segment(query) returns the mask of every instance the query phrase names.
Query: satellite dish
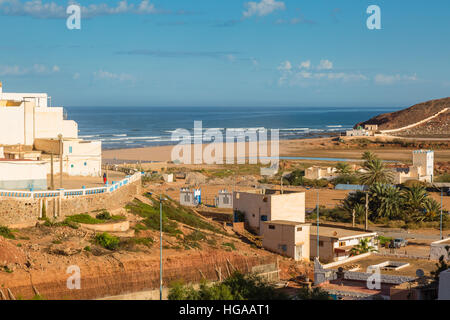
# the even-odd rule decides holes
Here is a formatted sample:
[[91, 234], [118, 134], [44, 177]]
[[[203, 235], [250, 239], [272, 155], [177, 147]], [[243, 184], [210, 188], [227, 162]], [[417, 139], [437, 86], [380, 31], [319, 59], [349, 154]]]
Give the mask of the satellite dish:
[[416, 276], [420, 278], [424, 277], [425, 273], [424, 272], [422, 269], [417, 269], [416, 272]]

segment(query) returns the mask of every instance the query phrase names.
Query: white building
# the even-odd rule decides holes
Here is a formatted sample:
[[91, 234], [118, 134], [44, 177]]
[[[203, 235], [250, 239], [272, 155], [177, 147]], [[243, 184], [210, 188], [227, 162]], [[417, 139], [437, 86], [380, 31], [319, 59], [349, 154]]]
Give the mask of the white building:
[[434, 151], [428, 150], [414, 150], [413, 153], [413, 165], [406, 169], [400, 168], [396, 169], [394, 183], [399, 184], [406, 182], [404, 181], [413, 180], [417, 180], [431, 183], [433, 182], [434, 168]]
[[447, 270], [440, 273], [439, 278], [439, 283], [438, 300], [450, 300], [450, 269], [447, 269]]
[[221, 208], [233, 208], [233, 204], [232, 199], [233, 201], [233, 196], [231, 192], [229, 192], [226, 190], [220, 190], [218, 194], [215, 198], [215, 203], [216, 207]]
[[0, 159], [0, 189], [3, 190], [47, 190], [47, 174], [46, 165], [44, 161], [21, 160], [12, 160]]
[[[320, 226], [319, 229], [319, 256], [321, 261], [326, 262], [331, 262], [344, 260], [350, 257], [352, 248], [360, 243], [360, 239], [369, 239], [369, 246], [375, 247], [373, 248], [378, 250], [377, 239], [376, 241], [377, 233], [375, 232], [361, 231], [360, 230], [339, 228], [334, 227]], [[317, 226], [311, 226], [310, 237], [310, 254], [312, 260], [317, 256]]]
[[337, 171], [337, 169], [333, 167], [327, 167], [314, 166], [307, 168], [305, 171], [305, 178], [312, 180], [318, 180], [322, 179], [331, 180], [337, 177], [338, 176]]
[[268, 195], [259, 193], [233, 192], [233, 208], [234, 212], [239, 212], [244, 213], [244, 217], [247, 228], [259, 234], [262, 234], [262, 226], [265, 221], [283, 220], [302, 223], [305, 223], [305, 193], [277, 194]]
[[[4, 93], [0, 81], [0, 145], [4, 145], [5, 153], [12, 159], [39, 159], [47, 162], [48, 174], [50, 173], [50, 154], [54, 153], [54, 160], [59, 162], [62, 144], [63, 172], [70, 175], [93, 176], [101, 176], [101, 141], [85, 141], [78, 138], [78, 124], [74, 121], [65, 119], [63, 107], [49, 107], [47, 103], [48, 97], [46, 93]], [[54, 164], [54, 173], [59, 173], [59, 165]], [[63, 141], [58, 140], [60, 135]]]
[[310, 254], [310, 246], [309, 242], [310, 234], [310, 224], [301, 222], [278, 220], [272, 221], [264, 222], [262, 226], [263, 242], [263, 247], [268, 250], [279, 254], [293, 258], [297, 261], [305, 260], [308, 261]]

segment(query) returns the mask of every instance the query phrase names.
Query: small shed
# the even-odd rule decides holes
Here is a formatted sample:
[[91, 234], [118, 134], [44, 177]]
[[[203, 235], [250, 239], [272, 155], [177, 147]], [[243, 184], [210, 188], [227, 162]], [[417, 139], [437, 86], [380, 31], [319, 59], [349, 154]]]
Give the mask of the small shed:
[[218, 195], [217, 195], [215, 199], [215, 203], [216, 207], [221, 208], [233, 208], [233, 197], [232, 193], [227, 191], [228, 190], [220, 190]]

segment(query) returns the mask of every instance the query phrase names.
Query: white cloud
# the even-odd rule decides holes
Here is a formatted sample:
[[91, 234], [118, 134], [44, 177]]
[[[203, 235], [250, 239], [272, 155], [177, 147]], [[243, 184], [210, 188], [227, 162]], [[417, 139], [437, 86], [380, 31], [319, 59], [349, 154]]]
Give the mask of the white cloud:
[[412, 75], [402, 75], [398, 74], [392, 75], [377, 74], [374, 79], [376, 84], [383, 85], [391, 85], [395, 83], [402, 82], [404, 82], [417, 81], [418, 79], [416, 74]]
[[331, 70], [333, 67], [333, 63], [331, 61], [324, 59], [326, 60], [321, 60], [319, 66], [316, 68], [319, 70]]
[[321, 60], [319, 65], [314, 68], [310, 60], [302, 61], [298, 66], [298, 69], [294, 70], [290, 61], [283, 62], [277, 69], [280, 71], [279, 85], [287, 84], [291, 86], [306, 86], [312, 84], [318, 84], [324, 81], [338, 81], [342, 82], [359, 81], [364, 81], [368, 80], [368, 77], [360, 73], [336, 72], [331, 71], [333, 65], [331, 61], [327, 60]]
[[0, 66], [0, 76], [12, 76], [35, 75], [47, 75], [57, 73], [60, 71], [60, 67], [56, 65], [51, 67], [41, 64], [35, 64], [31, 67], [23, 67], [15, 65], [13, 66], [5, 65], [7, 66]]
[[286, 60], [287, 61], [282, 62], [278, 68], [278, 70], [286, 72], [288, 72], [292, 70], [292, 66], [291, 62]]
[[243, 16], [247, 18], [249, 17], [256, 16], [265, 16], [277, 10], [285, 10], [286, 8], [285, 3], [281, 1], [271, 0], [262, 0], [259, 2], [252, 2], [254, 1], [246, 2], [244, 5], [247, 10], [243, 12]]
[[[31, 0], [23, 2], [19, 0], [0, 0], [0, 13], [4, 15], [15, 16], [29, 16], [42, 19], [62, 19], [67, 18], [66, 7], [71, 4], [77, 4], [77, 2], [72, 0], [68, 1], [65, 5], [54, 2], [44, 2], [41, 0]], [[97, 16], [102, 16], [124, 14], [154, 14], [159, 12], [149, 0], [143, 0], [138, 4], [128, 3], [128, 0], [121, 0], [114, 6], [106, 3], [92, 4], [85, 6], [81, 6], [81, 14], [82, 18], [91, 18]]]
[[94, 72], [94, 76], [99, 79], [111, 80], [122, 81], [120, 82], [129, 81], [134, 82], [136, 79], [132, 75], [123, 73], [119, 74], [113, 73], [106, 71], [102, 70], [98, 70], [100, 71]]
[[299, 68], [302, 69], [309, 69], [311, 66], [311, 61], [309, 60], [305, 61], [304, 61], [300, 63]]

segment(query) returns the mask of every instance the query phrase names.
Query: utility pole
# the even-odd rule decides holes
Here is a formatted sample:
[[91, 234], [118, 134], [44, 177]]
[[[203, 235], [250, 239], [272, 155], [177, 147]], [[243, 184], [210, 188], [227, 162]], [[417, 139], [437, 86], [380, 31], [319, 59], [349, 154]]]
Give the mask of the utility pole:
[[443, 218], [443, 187], [441, 187], [441, 202], [440, 219], [440, 238], [442, 241], [443, 237], [443, 232], [442, 228]]
[[367, 232], [368, 228], [368, 214], [369, 202], [368, 204], [369, 200], [369, 196], [368, 192], [366, 192], [366, 196], [365, 211], [365, 229]]
[[163, 268], [162, 251], [163, 247], [162, 242], [162, 195], [160, 195], [160, 299], [162, 302], [162, 298], [163, 280]]
[[60, 187], [62, 190], [63, 186], [63, 139], [62, 134], [60, 134], [58, 135], [59, 141], [59, 148], [60, 166]]
[[354, 229], [355, 225], [355, 209], [353, 209], [352, 212], [352, 226]]
[[51, 156], [51, 190], [55, 190], [54, 179], [54, 155], [52, 151]]
[[317, 190], [317, 256], [318, 260], [320, 256], [319, 253], [319, 245], [320, 241], [319, 232], [319, 226], [320, 222], [319, 217], [319, 190]]

